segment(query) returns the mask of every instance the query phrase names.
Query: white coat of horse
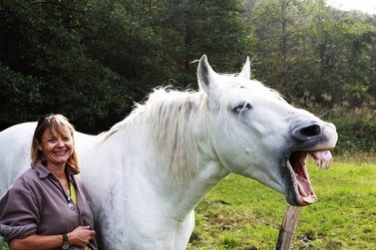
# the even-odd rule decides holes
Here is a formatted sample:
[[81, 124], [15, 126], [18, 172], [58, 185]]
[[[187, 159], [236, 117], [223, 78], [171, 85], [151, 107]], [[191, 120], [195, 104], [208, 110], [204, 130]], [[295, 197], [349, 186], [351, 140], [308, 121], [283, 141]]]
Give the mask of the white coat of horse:
[[[113, 126], [109, 131], [97, 136], [91, 136], [80, 133], [76, 133], [76, 143], [82, 164], [81, 178], [92, 204], [100, 244], [107, 249], [185, 249], [194, 227], [194, 209], [210, 189], [229, 174], [234, 173], [254, 179], [284, 194], [288, 203], [297, 206], [304, 206], [314, 203], [316, 199], [305, 164], [307, 155], [314, 157], [320, 167], [329, 168], [332, 157], [329, 150], [335, 147], [337, 140], [336, 128], [333, 124], [324, 122], [309, 112], [292, 107], [281, 98], [279, 94], [254, 80], [250, 80], [250, 67], [248, 59], [239, 75], [222, 75], [214, 72], [204, 55], [199, 61], [197, 73], [199, 88], [199, 92], [189, 91], [182, 92], [160, 88], [154, 91], [144, 105], [138, 105], [127, 118]], [[22, 172], [28, 168], [30, 163], [29, 154], [32, 136], [36, 123], [24, 123], [0, 132], [0, 196], [4, 193], [13, 180]]]

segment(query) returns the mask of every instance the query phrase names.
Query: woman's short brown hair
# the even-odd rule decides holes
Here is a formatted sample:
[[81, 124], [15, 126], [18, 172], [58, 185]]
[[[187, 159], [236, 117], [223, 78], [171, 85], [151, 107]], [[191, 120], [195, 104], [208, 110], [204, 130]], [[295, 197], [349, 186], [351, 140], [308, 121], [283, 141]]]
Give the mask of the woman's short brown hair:
[[43, 135], [46, 130], [50, 130], [50, 131], [54, 130], [62, 136], [67, 136], [65, 135], [70, 134], [73, 140], [73, 153], [67, 162], [66, 166], [69, 170], [75, 174], [78, 174], [80, 171], [77, 154], [76, 152], [74, 135], [75, 131], [73, 125], [68, 122], [67, 118], [62, 115], [58, 114], [54, 115], [55, 114], [51, 114], [44, 117], [39, 120], [33, 136], [33, 140], [31, 150], [31, 157], [33, 166], [39, 162], [46, 166], [47, 165], [47, 161], [43, 154], [39, 149], [38, 146], [41, 141]]

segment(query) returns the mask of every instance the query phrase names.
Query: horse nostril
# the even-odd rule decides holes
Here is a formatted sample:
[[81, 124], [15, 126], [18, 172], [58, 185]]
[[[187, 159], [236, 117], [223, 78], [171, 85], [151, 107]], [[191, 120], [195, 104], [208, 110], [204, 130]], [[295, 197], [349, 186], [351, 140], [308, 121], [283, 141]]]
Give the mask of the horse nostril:
[[319, 135], [321, 132], [321, 127], [318, 125], [310, 125], [312, 126], [305, 127], [301, 129], [300, 128], [300, 132], [303, 136], [307, 136], [309, 137]]
[[311, 125], [299, 127], [297, 128], [293, 131], [293, 135], [296, 139], [301, 140], [308, 140], [308, 139], [319, 135], [322, 133], [322, 129], [320, 125], [316, 124], [311, 124]]

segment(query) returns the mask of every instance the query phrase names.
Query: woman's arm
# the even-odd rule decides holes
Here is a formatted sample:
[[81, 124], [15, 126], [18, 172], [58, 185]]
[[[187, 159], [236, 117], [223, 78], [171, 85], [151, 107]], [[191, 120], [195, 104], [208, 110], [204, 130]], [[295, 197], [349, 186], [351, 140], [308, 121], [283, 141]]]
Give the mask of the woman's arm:
[[39, 250], [54, 249], [61, 248], [63, 244], [63, 239], [62, 235], [32, 235], [22, 239], [15, 239], [11, 240], [8, 242], [10, 249], [15, 250], [24, 250], [26, 249]]
[[[62, 248], [63, 242], [63, 235], [32, 235], [22, 239], [13, 239], [8, 242], [10, 249], [23, 249], [21, 250], [30, 249], [36, 250], [55, 249]], [[71, 232], [67, 234], [69, 244], [73, 246], [80, 247], [84, 248], [89, 242], [89, 240], [95, 236], [95, 231], [88, 229], [91, 227], [85, 226], [80, 226]]]

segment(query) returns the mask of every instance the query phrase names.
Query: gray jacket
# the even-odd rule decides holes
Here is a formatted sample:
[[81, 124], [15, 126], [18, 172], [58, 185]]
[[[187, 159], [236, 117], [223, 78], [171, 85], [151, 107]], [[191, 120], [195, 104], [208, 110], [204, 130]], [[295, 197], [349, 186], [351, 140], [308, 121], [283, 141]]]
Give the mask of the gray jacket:
[[[6, 193], [0, 200], [0, 235], [4, 237], [6, 241], [17, 238], [21, 239], [34, 234], [43, 235], [53, 235], [67, 233], [72, 231], [79, 226], [90, 226], [92, 230], [94, 227], [93, 216], [82, 187], [76, 176], [68, 171], [68, 177], [75, 186], [77, 194], [77, 205], [72, 203], [75, 206], [72, 210], [69, 206], [68, 195], [53, 174], [45, 167], [42, 164], [38, 163], [16, 179]], [[92, 239], [89, 245], [92, 249], [97, 249], [96, 239]], [[78, 249], [78, 248], [71, 246], [71, 249]]]

